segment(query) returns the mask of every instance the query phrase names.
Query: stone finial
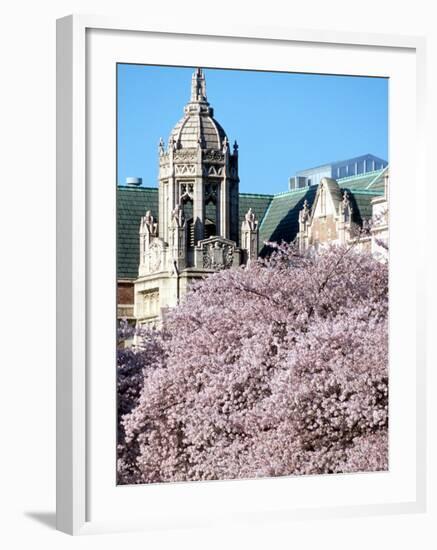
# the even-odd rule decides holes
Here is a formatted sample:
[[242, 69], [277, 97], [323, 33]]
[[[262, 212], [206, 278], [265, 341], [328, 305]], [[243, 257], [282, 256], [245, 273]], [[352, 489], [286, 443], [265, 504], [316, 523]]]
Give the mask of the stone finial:
[[158, 144], [159, 149], [159, 153], [161, 157], [163, 155], [165, 151], [163, 150], [165, 149], [164, 142], [162, 137], [160, 137], [159, 142], [159, 146]]
[[307, 221], [309, 217], [310, 211], [309, 205], [307, 199], [305, 199], [304, 202], [302, 210], [299, 213], [299, 220], [302, 224], [303, 223]]
[[201, 68], [196, 68], [196, 69], [192, 77], [191, 98], [191, 103], [207, 102], [206, 89], [206, 83], [205, 78], [203, 72]]
[[235, 139], [233, 146], [233, 154], [236, 156], [238, 156], [238, 151], [239, 147], [237, 142]]
[[185, 222], [185, 217], [183, 207], [179, 204], [177, 204], [175, 208], [172, 210], [172, 214], [171, 216], [173, 223], [174, 223], [179, 227], [183, 227], [183, 226]]
[[343, 201], [342, 199], [343, 208], [345, 208], [350, 205], [349, 195], [348, 191], [345, 190], [343, 194]]
[[142, 233], [148, 232], [146, 233], [148, 233], [150, 237], [157, 237], [158, 233], [158, 225], [150, 211], [149, 209], [141, 219], [141, 225], [140, 229]]
[[340, 205], [340, 214], [344, 214], [346, 222], [350, 217], [352, 213], [352, 207], [348, 191], [345, 190], [343, 194], [343, 199]]
[[252, 231], [256, 230], [258, 226], [258, 221], [255, 216], [255, 215], [250, 207], [249, 209], [245, 215], [245, 218], [243, 224], [243, 229], [248, 229]]
[[258, 228], [258, 221], [254, 213], [250, 207], [244, 217], [244, 219], [241, 225], [241, 231], [240, 240], [246, 264], [248, 265], [257, 258], [258, 252], [259, 233]]

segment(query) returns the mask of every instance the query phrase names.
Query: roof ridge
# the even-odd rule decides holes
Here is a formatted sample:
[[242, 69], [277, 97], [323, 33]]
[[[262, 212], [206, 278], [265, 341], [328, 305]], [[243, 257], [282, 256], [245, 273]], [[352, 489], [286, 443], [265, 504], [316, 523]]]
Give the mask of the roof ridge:
[[368, 183], [367, 189], [371, 187], [377, 180], [380, 176], [382, 176], [387, 170], [388, 172], [388, 167], [389, 165], [387, 163], [386, 167], [385, 167], [381, 170], [381, 174], [380, 174], [373, 179], [372, 180], [369, 184]]
[[279, 192], [273, 195], [274, 199], [276, 197], [283, 196], [289, 194], [297, 194], [298, 192], [307, 191], [310, 189], [318, 187], [315, 185], [311, 185], [313, 186], [308, 186], [291, 190], [283, 191], [284, 192]]
[[244, 195], [256, 197], [268, 198], [272, 198], [276, 195], [272, 194], [268, 194], [254, 193], [243, 192], [239, 192], [239, 195]]
[[158, 191], [159, 188], [157, 186], [153, 187], [149, 186], [140, 186], [136, 187], [129, 185], [121, 184], [117, 184], [117, 191], [118, 189], [127, 190], [136, 190], [134, 191], [143, 190], [154, 190]]
[[273, 204], [274, 200], [272, 199], [269, 204], [267, 208], [264, 213], [264, 215], [259, 226], [258, 234], [258, 238], [263, 227], [264, 223], [268, 216], [270, 210]]
[[338, 183], [339, 182], [346, 181], [356, 179], [360, 179], [381, 173], [387, 168], [388, 164], [387, 166], [381, 169], [366, 172], [361, 174], [357, 174], [341, 178], [337, 178]]
[[346, 187], [342, 187], [341, 189], [350, 191], [353, 194], [373, 195], [383, 195], [385, 191], [380, 190], [376, 190], [360, 189], [350, 189]]

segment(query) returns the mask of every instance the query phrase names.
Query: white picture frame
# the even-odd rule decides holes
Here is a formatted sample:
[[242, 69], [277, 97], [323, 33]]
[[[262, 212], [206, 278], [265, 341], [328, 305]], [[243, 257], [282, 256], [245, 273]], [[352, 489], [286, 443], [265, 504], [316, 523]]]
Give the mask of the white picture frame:
[[[114, 494], [103, 476], [97, 483], [95, 446], [109, 450], [115, 426], [109, 416], [105, 421], [95, 413], [97, 368], [94, 341], [105, 342], [104, 329], [98, 335], [93, 328], [93, 300], [102, 300], [114, 288], [115, 274], [108, 276], [108, 284], [95, 285], [102, 278], [90, 255], [100, 234], [98, 224], [114, 224], [108, 231], [108, 258], [112, 253], [115, 219], [111, 222], [115, 176], [99, 192], [107, 193], [108, 218], [98, 219], [93, 199], [95, 175], [93, 140], [89, 130], [94, 102], [89, 86], [97, 66], [93, 55], [104, 49], [108, 66], [117, 58], [125, 62], [139, 62], [131, 56], [142, 37], [152, 39], [164, 49], [149, 48], [148, 62], [181, 64], [184, 47], [196, 40], [195, 55], [186, 58], [185, 65], [205, 64], [200, 43], [219, 45], [230, 54], [232, 48], [235, 67], [256, 68], [262, 63], [264, 67], [274, 69], [280, 67], [267, 59], [276, 48], [298, 48], [331, 51], [332, 59], [323, 59], [309, 71], [333, 72], [344, 66], [345, 74], [350, 74], [347, 60], [351, 53], [361, 52], [364, 66], [366, 56], [388, 57], [371, 74], [396, 78], [414, 75], [411, 89], [392, 97], [391, 115], [404, 111], [404, 126], [393, 115], [390, 121], [392, 177], [398, 176], [400, 183], [407, 181], [419, 191], [425, 187], [424, 160], [424, 136], [425, 40], [419, 37], [326, 32], [280, 28], [201, 28], [180, 28], [164, 24], [157, 26], [145, 22], [90, 16], [74, 15], [58, 20], [57, 28], [57, 529], [70, 534], [207, 524], [219, 521], [255, 521], [261, 517], [271, 520], [424, 511], [426, 498], [425, 434], [426, 420], [425, 385], [425, 315], [424, 311], [425, 255], [423, 242], [415, 242], [412, 266], [395, 282], [400, 289], [407, 284], [412, 292], [405, 304], [414, 314], [408, 324], [399, 327], [399, 333], [414, 331], [414, 344], [404, 353], [395, 356], [412, 370], [395, 387], [390, 399], [402, 409], [402, 399], [409, 398], [414, 409], [414, 421], [404, 428], [407, 439], [409, 462], [398, 469], [408, 468], [404, 493], [395, 494], [388, 482], [386, 495], [382, 494], [375, 500], [339, 500], [329, 507], [321, 496], [319, 506], [298, 505], [279, 499], [276, 507], [254, 504], [239, 515], [231, 508], [220, 516], [214, 513], [213, 498], [225, 503], [227, 493], [237, 487], [230, 500], [248, 504], [260, 492], [265, 499], [279, 495], [278, 488], [285, 479], [209, 483], [179, 484], [177, 489], [156, 485], [144, 496], [145, 487], [121, 487], [116, 498], [122, 503], [154, 501], [155, 516], [140, 514], [119, 516], [115, 507], [91, 513], [103, 501], [109, 502]], [[324, 476], [321, 481], [305, 478], [292, 482], [308, 494], [319, 483], [326, 494], [350, 483], [351, 477]], [[409, 205], [394, 195], [391, 230], [402, 235], [400, 223]], [[404, 147], [414, 147], [414, 167], [401, 164]], [[183, 515], [168, 509], [168, 502], [180, 499], [186, 503]], [[391, 260], [401, 259], [401, 239], [391, 242]], [[111, 151], [114, 135], [112, 125], [109, 140], [100, 146], [104, 152]], [[112, 88], [102, 108], [110, 108], [116, 90]], [[109, 377], [107, 383], [102, 379], [101, 392], [112, 391]], [[108, 438], [97, 426], [96, 422], [107, 422]], [[100, 470], [109, 472], [113, 466], [112, 456]], [[371, 487], [372, 478], [362, 478], [358, 485]], [[92, 123], [93, 132], [98, 131], [98, 117], [106, 114], [102, 111]], [[248, 49], [257, 50], [249, 67]], [[102, 410], [110, 411], [111, 402], [102, 402]], [[203, 516], [200, 512], [206, 504], [212, 510]], [[418, 224], [418, 210], [413, 210], [413, 223]], [[111, 340], [107, 345], [109, 357], [114, 353]], [[355, 74], [359, 74], [360, 61], [357, 57]], [[106, 85], [103, 71], [98, 81]], [[385, 74], [391, 62], [393, 74]], [[107, 174], [116, 168], [110, 164]], [[295, 65], [288, 70], [300, 70]]]

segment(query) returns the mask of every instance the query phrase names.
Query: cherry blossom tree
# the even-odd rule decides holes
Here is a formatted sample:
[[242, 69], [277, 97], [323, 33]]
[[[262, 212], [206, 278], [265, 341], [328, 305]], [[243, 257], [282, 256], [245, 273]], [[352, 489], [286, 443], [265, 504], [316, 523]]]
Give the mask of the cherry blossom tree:
[[119, 452], [119, 483], [127, 483], [246, 478], [254, 477], [384, 470], [388, 468], [388, 343], [387, 328], [388, 306], [388, 270], [386, 265], [353, 248], [330, 246], [315, 253], [299, 254], [293, 245], [275, 245], [269, 259], [254, 261], [249, 267], [221, 271], [194, 285], [183, 303], [166, 316], [165, 331], [146, 331], [141, 349], [128, 350], [119, 360], [119, 415], [120, 421]]
[[[165, 332], [144, 328], [135, 331], [126, 321], [122, 321], [118, 329], [118, 338], [119, 346], [117, 350], [117, 412], [119, 420], [126, 417], [138, 404], [143, 387], [145, 378], [153, 369], [165, 367], [167, 354], [165, 348]], [[118, 467], [118, 478], [121, 483], [137, 483], [140, 476], [136, 463], [136, 457], [139, 452], [135, 442], [126, 443], [124, 425], [119, 421], [118, 428], [118, 443], [117, 447]], [[123, 343], [133, 338], [136, 332], [137, 342], [135, 347], [124, 347]]]

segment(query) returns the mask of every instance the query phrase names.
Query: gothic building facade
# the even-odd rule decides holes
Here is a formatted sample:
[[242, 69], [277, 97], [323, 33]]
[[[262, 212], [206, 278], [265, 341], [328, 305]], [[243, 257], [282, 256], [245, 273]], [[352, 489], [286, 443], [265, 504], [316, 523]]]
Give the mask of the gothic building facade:
[[155, 323], [164, 315], [167, 308], [175, 306], [183, 297], [192, 282], [220, 269], [236, 267], [246, 263], [258, 254], [258, 223], [253, 211], [249, 209], [242, 224], [239, 223], [239, 199], [238, 146], [236, 142], [230, 147], [225, 131], [214, 118], [213, 109], [207, 100], [205, 78], [201, 69], [197, 69], [192, 78], [191, 97], [184, 109], [184, 115], [172, 130], [166, 148], [161, 138], [159, 145], [158, 219], [156, 220], [150, 209], [146, 211], [139, 224], [139, 255], [138, 277], [134, 283], [134, 316], [139, 324]]
[[159, 167], [158, 188], [139, 186], [136, 178], [131, 185], [117, 187], [117, 254], [118, 316], [139, 324], [158, 324], [165, 316], [165, 312], [182, 300], [192, 282], [216, 271], [246, 264], [269, 250], [265, 243], [271, 241], [298, 241], [301, 250], [329, 242], [352, 244], [370, 251], [383, 260], [387, 257], [389, 169], [385, 162], [379, 169], [342, 178], [322, 177], [317, 185], [298, 187], [276, 195], [239, 193], [239, 152], [237, 142], [230, 146], [226, 133], [214, 117], [214, 112], [207, 99], [205, 78], [202, 69], [197, 69], [192, 76], [191, 97], [184, 109], [183, 116], [171, 132], [166, 145], [161, 138], [158, 149]]
[[[383, 169], [382, 174], [383, 193], [375, 195], [375, 190], [357, 189], [353, 192], [347, 189], [341, 190], [339, 183], [334, 179], [323, 177], [318, 185], [315, 197], [311, 207], [306, 199], [299, 213], [299, 231], [297, 237], [301, 251], [308, 249], [310, 246], [317, 247], [326, 243], [331, 243], [355, 246], [359, 249], [370, 252], [379, 259], [384, 260], [388, 258], [388, 169]], [[368, 199], [369, 215], [363, 219], [357, 205], [357, 197]]]

